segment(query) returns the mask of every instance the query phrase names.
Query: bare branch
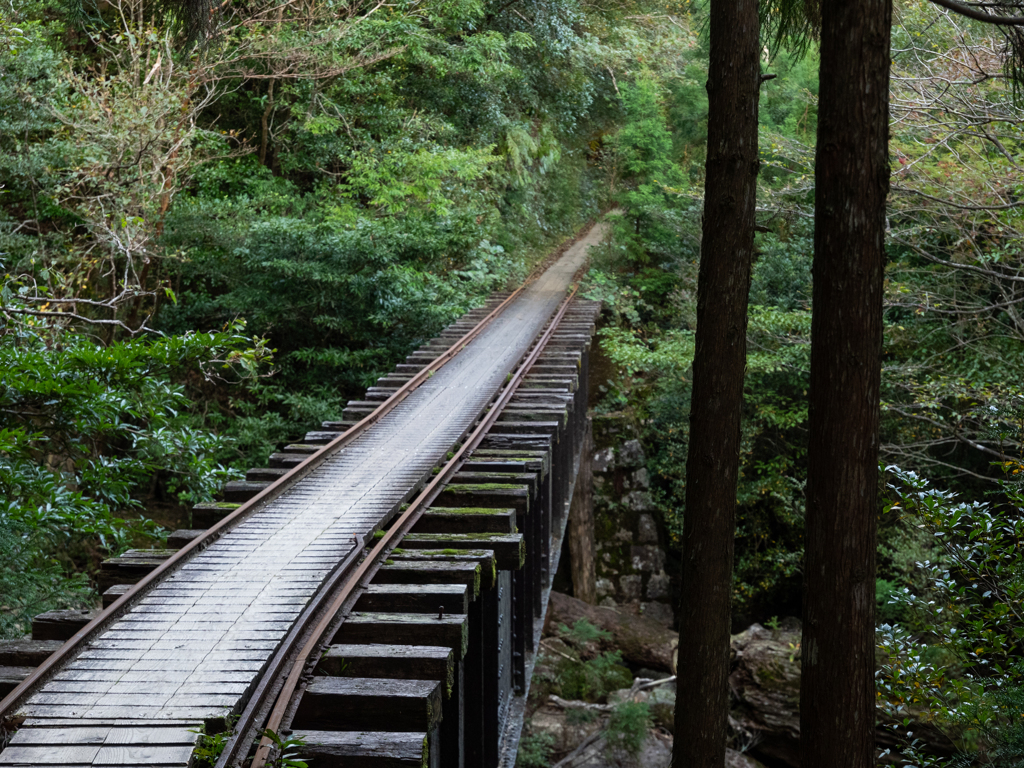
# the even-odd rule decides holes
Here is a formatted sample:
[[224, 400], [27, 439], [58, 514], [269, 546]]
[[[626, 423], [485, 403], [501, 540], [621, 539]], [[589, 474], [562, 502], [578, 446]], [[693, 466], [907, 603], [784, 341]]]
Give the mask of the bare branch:
[[[929, 0], [934, 4], [968, 18], [990, 24], [1009, 26], [1024, 26], [1024, 17], [1018, 16], [1002, 16], [989, 13], [978, 7], [968, 5], [952, 0]], [[989, 3], [982, 7], [1000, 7]]]

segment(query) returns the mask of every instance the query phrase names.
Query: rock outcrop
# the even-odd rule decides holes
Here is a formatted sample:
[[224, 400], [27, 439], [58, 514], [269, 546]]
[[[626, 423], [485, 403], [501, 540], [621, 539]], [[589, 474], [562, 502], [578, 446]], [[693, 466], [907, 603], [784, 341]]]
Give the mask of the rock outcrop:
[[756, 756], [789, 766], [799, 766], [800, 720], [799, 715], [800, 671], [800, 623], [794, 619], [783, 621], [774, 631], [755, 623], [731, 640], [732, 664], [729, 681], [733, 699], [730, 723], [734, 744], [743, 746]]
[[545, 630], [545, 635], [561, 624], [571, 627], [578, 619], [585, 619], [611, 635], [610, 639], [598, 641], [599, 651], [619, 650], [625, 662], [631, 665], [665, 672], [669, 674], [674, 673], [676, 648], [678, 641], [678, 634], [655, 621], [607, 607], [590, 605], [561, 593], [551, 592]]

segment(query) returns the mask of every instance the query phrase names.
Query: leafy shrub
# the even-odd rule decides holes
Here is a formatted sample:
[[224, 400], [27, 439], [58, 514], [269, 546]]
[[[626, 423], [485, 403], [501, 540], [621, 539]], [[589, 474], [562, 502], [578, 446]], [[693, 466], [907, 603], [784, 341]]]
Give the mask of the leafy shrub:
[[530, 733], [522, 737], [519, 743], [516, 762], [516, 768], [547, 768], [550, 764], [550, 754], [554, 747], [554, 737], [548, 733]]
[[[71, 329], [31, 321], [11, 324], [0, 338], [0, 411], [0, 570], [0, 593], [5, 604], [0, 617], [0, 633], [23, 632], [31, 615], [52, 608], [90, 604], [93, 598], [84, 575], [73, 572], [88, 570], [101, 553], [115, 553], [132, 545], [158, 542], [163, 530], [140, 513], [155, 487], [186, 503], [209, 499], [235, 472], [223, 465], [231, 443], [204, 424], [184, 383], [251, 376], [267, 355], [260, 342], [242, 336], [237, 326], [232, 332], [117, 341], [102, 346], [90, 335]], [[18, 278], [8, 275], [4, 291]], [[7, 293], [7, 307], [18, 301]]]
[[569, 699], [596, 701], [603, 698], [612, 691], [627, 687], [632, 683], [632, 674], [622, 663], [621, 652], [615, 651], [601, 654], [589, 661], [583, 661], [565, 658], [560, 659], [557, 674], [562, 696]]
[[[1020, 722], [1024, 695], [1017, 681], [1022, 670], [1019, 658], [1024, 639], [1019, 610], [1024, 591], [1024, 563], [1017, 543], [1024, 537], [1024, 523], [1018, 510], [1024, 507], [1024, 494], [1011, 482], [1002, 487], [1008, 504], [1000, 505], [965, 500], [953, 493], [936, 488], [918, 474], [889, 467], [890, 514], [897, 512], [931, 533], [942, 556], [937, 562], [923, 561], [918, 564], [925, 590], [904, 587], [891, 593], [911, 622], [883, 622], [878, 630], [879, 646], [886, 656], [876, 679], [881, 709], [895, 722], [921, 716], [954, 741], [965, 764], [989, 752], [1006, 759], [996, 765], [1019, 766], [1024, 735]], [[904, 755], [919, 761], [924, 766], [939, 765], [934, 759], [918, 754], [915, 743], [904, 744]]]
[[620, 750], [634, 758], [640, 754], [652, 723], [652, 718], [649, 706], [644, 702], [637, 702], [628, 700], [619, 703], [611, 713], [605, 733], [605, 737], [610, 751]]
[[565, 625], [559, 625], [559, 632], [569, 641], [578, 644], [582, 644], [611, 639], [611, 633], [601, 629], [586, 619], [583, 618], [576, 620], [571, 629]]
[[905, 615], [901, 604], [898, 600], [898, 593], [900, 589], [900, 585], [893, 581], [879, 578], [876, 582], [876, 622], [885, 623], [890, 623], [898, 621]]
[[30, 530], [0, 515], [0, 604], [0, 639], [20, 637], [29, 630], [32, 617], [42, 612], [58, 608], [83, 608], [92, 606], [96, 596], [84, 574], [69, 575], [57, 560], [42, 553], [48, 549], [45, 542], [36, 541]]

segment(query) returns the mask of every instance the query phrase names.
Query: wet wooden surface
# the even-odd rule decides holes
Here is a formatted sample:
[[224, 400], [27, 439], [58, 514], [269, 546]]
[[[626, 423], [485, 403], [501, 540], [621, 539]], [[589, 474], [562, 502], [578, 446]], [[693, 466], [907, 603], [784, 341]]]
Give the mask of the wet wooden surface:
[[[583, 257], [558, 261], [469, 346], [377, 424], [306, 477], [172, 573], [97, 637], [22, 706], [19, 714], [27, 719], [14, 740], [0, 755], [0, 765], [187, 765], [198, 729], [238, 710], [267, 660], [330, 570], [412, 495], [485, 408], [560, 301]], [[450, 492], [458, 511], [429, 513], [416, 532], [514, 534], [517, 514], [525, 515], [539, 482], [535, 459], [495, 489], [491, 472], [460, 480], [491, 480]], [[449, 648], [458, 662], [469, 647], [467, 613], [420, 614], [395, 607], [389, 612], [359, 611], [348, 618], [332, 642]], [[383, 567], [403, 574], [402, 582], [455, 584], [467, 587], [462, 606], [479, 592], [481, 570], [487, 570], [483, 588], [494, 588], [494, 552], [478, 545], [461, 554], [437, 559], [413, 552]], [[428, 733], [437, 726], [432, 693], [407, 685], [384, 691], [381, 680], [365, 684], [360, 695], [348, 678], [330, 696], [371, 706], [383, 696], [416, 698], [408, 724], [393, 729]], [[106, 565], [104, 576], [110, 585], [134, 581], [170, 554], [165, 552], [130, 552]], [[563, 424], [564, 405], [545, 407], [528, 429], [557, 435]], [[534, 382], [574, 382], [570, 365], [556, 365], [531, 377]], [[468, 497], [500, 498], [508, 510], [480, 514], [468, 509]], [[258, 473], [230, 490], [231, 499], [265, 486], [272, 473]], [[193, 522], [197, 528], [229, 512], [231, 505], [206, 505], [210, 521]], [[459, 578], [430, 576], [446, 570], [465, 574]], [[460, 520], [458, 527], [445, 529], [445, 517]], [[516, 559], [506, 540], [502, 557]], [[498, 431], [518, 432], [518, 421]], [[367, 730], [380, 730], [380, 723], [366, 723]]]

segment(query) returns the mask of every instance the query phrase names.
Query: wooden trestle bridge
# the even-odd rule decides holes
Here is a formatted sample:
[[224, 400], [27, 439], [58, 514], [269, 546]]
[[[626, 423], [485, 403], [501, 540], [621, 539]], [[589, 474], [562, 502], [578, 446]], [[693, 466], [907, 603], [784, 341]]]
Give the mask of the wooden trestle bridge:
[[599, 305], [573, 298], [570, 287], [595, 237], [588, 237], [516, 293], [494, 296], [412, 354], [344, 411], [345, 421], [328, 423], [272, 456], [270, 464], [225, 487], [222, 502], [198, 505], [190, 529], [171, 534], [167, 550], [135, 550], [102, 563], [103, 612], [55, 611], [34, 620], [31, 639], [0, 643], [1, 766], [194, 766], [197, 741], [224, 747], [216, 766], [267, 765], [279, 756], [265, 729], [294, 743], [313, 768], [408, 766], [491, 768], [513, 765], [547, 594], [555, 571], [586, 430], [588, 352]]

